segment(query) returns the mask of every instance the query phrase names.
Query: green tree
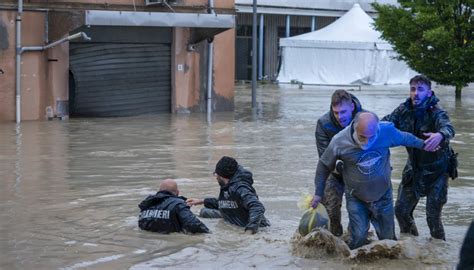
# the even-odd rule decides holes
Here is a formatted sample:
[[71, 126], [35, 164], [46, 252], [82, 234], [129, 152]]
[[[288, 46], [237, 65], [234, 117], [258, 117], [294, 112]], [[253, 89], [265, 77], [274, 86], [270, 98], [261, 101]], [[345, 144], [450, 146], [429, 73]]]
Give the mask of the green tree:
[[473, 12], [474, 0], [398, 0], [400, 6], [372, 4], [379, 15], [375, 22], [375, 28], [381, 32], [383, 38], [393, 45], [394, 49], [399, 55], [399, 59], [404, 61], [414, 70], [427, 76], [438, 83], [445, 85], [452, 85], [456, 87], [456, 97], [460, 99], [462, 88], [474, 80], [474, 46], [473, 42], [474, 30], [474, 16]]

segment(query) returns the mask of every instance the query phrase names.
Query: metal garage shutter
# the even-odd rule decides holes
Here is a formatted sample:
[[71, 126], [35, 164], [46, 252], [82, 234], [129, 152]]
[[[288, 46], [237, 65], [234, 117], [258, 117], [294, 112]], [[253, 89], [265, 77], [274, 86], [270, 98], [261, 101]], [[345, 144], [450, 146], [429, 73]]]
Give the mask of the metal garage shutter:
[[71, 93], [71, 115], [80, 116], [108, 117], [115, 116], [127, 116], [165, 112], [171, 112], [171, 44], [102, 43], [70, 43], [70, 67], [74, 80], [74, 89]]

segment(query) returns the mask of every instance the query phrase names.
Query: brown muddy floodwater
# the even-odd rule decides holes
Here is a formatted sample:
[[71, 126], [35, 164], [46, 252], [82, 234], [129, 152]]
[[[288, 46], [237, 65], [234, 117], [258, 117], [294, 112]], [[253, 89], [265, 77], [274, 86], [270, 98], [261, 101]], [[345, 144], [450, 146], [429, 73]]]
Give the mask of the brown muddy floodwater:
[[[370, 263], [345, 261], [338, 258], [303, 259], [292, 254], [290, 240], [297, 227], [302, 212], [296, 206], [303, 193], [312, 193], [314, 189], [313, 181], [317, 156], [314, 136], [315, 122], [329, 107], [330, 96], [334, 88], [313, 87], [305, 86], [304, 90], [293, 86], [280, 87], [268, 85], [259, 88], [257, 113], [253, 115], [250, 106], [250, 91], [248, 85], [237, 85], [236, 90], [236, 111], [231, 113], [216, 113], [209, 122], [205, 114], [179, 115], [160, 115], [125, 118], [87, 119], [72, 119], [68, 121], [23, 122], [18, 130], [14, 123], [0, 123], [0, 269], [149, 269], [176, 268], [211, 269], [228, 268], [298, 269], [319, 268], [347, 269], [384, 268], [450, 269], [455, 266], [463, 238], [474, 212], [474, 154], [472, 149], [474, 142], [474, 95], [471, 89], [465, 91], [462, 102], [455, 102], [452, 89], [435, 88], [442, 104], [449, 112], [457, 133], [452, 143], [460, 157], [460, 178], [450, 182], [448, 201], [443, 212], [447, 242], [430, 240], [424, 213], [424, 199], [414, 212], [421, 236], [417, 237], [402, 237], [418, 256], [405, 260], [378, 260]], [[253, 236], [244, 234], [242, 230], [218, 220], [204, 220], [213, 233], [205, 235], [162, 235], [140, 231], [137, 226], [138, 203], [147, 195], [156, 192], [160, 179], [169, 178], [177, 179], [182, 195], [189, 197], [213, 196], [218, 194], [218, 186], [212, 176], [214, 165], [222, 155], [234, 156], [244, 166], [253, 171], [258, 193], [267, 209], [266, 214], [272, 223], [271, 227]], [[382, 116], [390, 112], [408, 96], [408, 86], [393, 87], [368, 87], [353, 92], [361, 101], [364, 107]], [[392, 150], [393, 182], [397, 189], [406, 156], [403, 147]], [[347, 214], [343, 206], [343, 220], [347, 225]]]

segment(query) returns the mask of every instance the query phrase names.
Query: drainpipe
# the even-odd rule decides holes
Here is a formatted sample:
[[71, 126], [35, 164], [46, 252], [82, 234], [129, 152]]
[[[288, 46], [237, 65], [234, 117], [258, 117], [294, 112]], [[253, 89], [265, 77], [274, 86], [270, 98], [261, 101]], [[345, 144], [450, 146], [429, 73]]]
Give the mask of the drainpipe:
[[253, 0], [253, 5], [252, 26], [252, 108], [255, 112], [257, 108], [256, 100], [257, 84], [257, 0]]
[[21, 121], [21, 57], [22, 53], [30, 51], [42, 51], [48, 49], [65, 42], [73, 40], [79, 38], [86, 40], [90, 40], [92, 39], [85, 34], [87, 33], [81, 32], [77, 33], [53, 42], [49, 44], [42, 46], [31, 46], [21, 47], [21, 20], [22, 4], [22, 0], [19, 0], [19, 14], [16, 19], [17, 23], [16, 36], [17, 41], [16, 46], [16, 122], [18, 125]]
[[16, 17], [16, 72], [16, 108], [16, 124], [20, 123], [21, 115], [20, 98], [21, 68], [21, 24], [23, 8], [23, 0], [18, 0], [18, 13]]
[[87, 36], [85, 32], [80, 32], [78, 33], [77, 33], [53, 42], [49, 44], [42, 46], [31, 46], [21, 47], [20, 51], [21, 53], [29, 51], [42, 51], [53, 47], [64, 42], [72, 40], [79, 38], [81, 38], [85, 40], [91, 40], [91, 38]]
[[[213, 72], [213, 52], [214, 50], [212, 41], [211, 40], [208, 44], [208, 68], [207, 95], [207, 113], [209, 118], [212, 112], [212, 102]], [[209, 12], [214, 15], [214, 0], [209, 0]]]
[[258, 78], [259, 80], [263, 80], [263, 56], [264, 38], [264, 13], [260, 14], [259, 36], [258, 43], [259, 43], [258, 54]]

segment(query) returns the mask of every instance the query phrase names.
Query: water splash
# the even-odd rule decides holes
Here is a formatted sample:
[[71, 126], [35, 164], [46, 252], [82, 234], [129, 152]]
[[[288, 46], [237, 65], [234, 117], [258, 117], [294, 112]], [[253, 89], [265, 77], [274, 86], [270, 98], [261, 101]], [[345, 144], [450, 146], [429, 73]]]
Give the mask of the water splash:
[[[380, 261], [386, 259], [395, 260], [394, 263], [400, 262], [406, 266], [407, 260], [411, 260], [410, 264], [419, 265], [438, 265], [447, 263], [439, 258], [439, 244], [434, 241], [425, 242], [422, 240], [410, 237], [406, 237], [399, 241], [391, 240], [375, 240], [357, 249], [351, 250], [343, 239], [335, 236], [325, 229], [321, 228], [317, 228], [310, 233], [303, 237], [297, 231], [291, 239], [291, 251], [293, 255], [304, 258], [319, 260], [341, 260], [349, 264], [372, 263], [377, 262], [380, 266]], [[346, 234], [343, 238], [348, 238]]]

